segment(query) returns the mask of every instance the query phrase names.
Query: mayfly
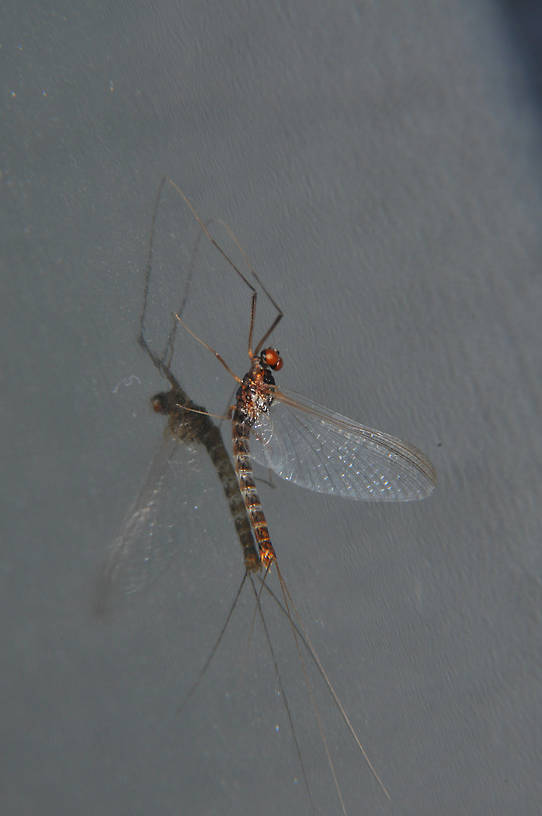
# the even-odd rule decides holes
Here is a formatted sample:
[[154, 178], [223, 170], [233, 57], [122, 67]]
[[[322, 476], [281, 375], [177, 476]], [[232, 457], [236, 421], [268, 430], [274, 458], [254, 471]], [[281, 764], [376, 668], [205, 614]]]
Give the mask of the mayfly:
[[357, 500], [386, 501], [409, 501], [423, 499], [431, 493], [436, 483], [436, 475], [432, 464], [417, 448], [386, 433], [369, 428], [294, 393], [277, 388], [273, 374], [282, 368], [283, 360], [277, 348], [265, 345], [284, 314], [264, 287], [233, 232], [228, 228], [230, 236], [241, 253], [252, 276], [276, 308], [276, 317], [257, 344], [253, 345], [257, 298], [257, 291], [245, 275], [214, 238], [188, 198], [176, 184], [169, 180], [189, 208], [204, 234], [228, 264], [252, 291], [248, 341], [249, 371], [242, 378], [235, 374], [219, 352], [195, 334], [178, 314], [177, 319], [194, 339], [210, 351], [239, 385], [235, 403], [231, 408], [233, 452], [239, 484], [252, 525], [263, 567], [269, 569], [276, 557], [252, 473], [252, 459], [287, 480], [311, 490]]
[[[151, 403], [155, 411], [168, 416], [169, 435], [153, 463], [146, 483], [113, 546], [101, 579], [98, 604], [107, 606], [112, 589], [133, 592], [150, 583], [164, 570], [167, 559], [162, 550], [174, 547], [160, 526], [160, 499], [171, 462], [179, 449], [198, 447], [207, 451], [220, 479], [243, 551], [245, 574], [217, 641], [189, 695], [198, 685], [218, 647], [248, 576], [251, 583], [293, 736], [311, 806], [315, 810], [292, 719], [261, 603], [262, 589], [269, 593], [288, 619], [298, 648], [303, 645], [320, 673], [346, 725], [386, 796], [390, 796], [362, 745], [301, 624], [278, 564], [255, 486], [248, 451], [249, 437], [251, 456], [283, 477], [313, 489], [350, 497], [389, 500], [411, 500], [429, 494], [435, 480], [431, 465], [416, 449], [382, 433], [376, 432], [277, 389], [270, 371], [278, 371], [283, 363], [277, 349], [263, 345], [283, 315], [250, 266], [250, 271], [279, 312], [272, 325], [253, 350], [252, 341], [257, 293], [212, 235], [181, 190], [166, 178], [160, 186], [154, 213], [146, 275], [144, 307], [141, 317], [139, 343], [171, 385], [170, 391], [155, 395]], [[152, 241], [159, 200], [166, 182], [181, 195], [209, 240], [253, 291], [249, 342], [250, 370], [241, 383], [232, 415], [235, 473], [218, 428], [205, 409], [190, 399], [171, 371], [175, 333], [175, 321], [162, 356], [150, 347], [145, 335], [145, 319], [153, 248]], [[284, 600], [282, 605], [264, 580], [256, 592], [255, 580], [262, 565], [266, 571], [275, 566]], [[293, 426], [284, 424], [295, 443], [285, 445], [270, 418], [279, 425], [278, 408], [286, 409], [286, 424], [301, 411], [305, 422], [296, 421]], [[343, 813], [346, 809], [332, 759], [317, 715], [319, 728]], [[233, 233], [227, 228], [234, 242], [245, 256]], [[213, 350], [218, 359], [232, 373], [220, 355]], [[365, 480], [362, 490], [360, 478]]]

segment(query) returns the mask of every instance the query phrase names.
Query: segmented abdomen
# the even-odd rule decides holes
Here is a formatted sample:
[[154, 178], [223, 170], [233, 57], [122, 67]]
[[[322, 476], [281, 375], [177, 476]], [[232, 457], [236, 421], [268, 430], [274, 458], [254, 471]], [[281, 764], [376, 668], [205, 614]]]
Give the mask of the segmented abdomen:
[[260, 559], [254, 544], [252, 529], [252, 519], [247, 517], [245, 497], [240, 495], [237, 474], [234, 470], [218, 429], [213, 425], [218, 438], [214, 444], [207, 446], [208, 451], [220, 477], [239, 539], [243, 548], [245, 567], [248, 572], [258, 571], [260, 567]]
[[267, 524], [255, 485], [252, 466], [249, 453], [249, 446], [250, 426], [239, 418], [239, 411], [235, 408], [232, 419], [232, 436], [234, 464], [240, 491], [243, 497], [247, 513], [250, 520], [259, 550], [261, 564], [267, 569], [276, 558], [276, 555], [270, 540]]

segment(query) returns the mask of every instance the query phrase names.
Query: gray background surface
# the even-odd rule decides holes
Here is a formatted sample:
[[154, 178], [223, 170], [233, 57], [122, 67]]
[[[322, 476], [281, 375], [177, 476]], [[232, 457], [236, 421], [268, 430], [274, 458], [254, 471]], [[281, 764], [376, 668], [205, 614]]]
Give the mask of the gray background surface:
[[[93, 614], [92, 599], [98, 566], [140, 489], [164, 425], [147, 406], [161, 379], [135, 342], [151, 213], [158, 182], [164, 172], [181, 184], [203, 214], [230, 222], [286, 313], [276, 339], [286, 361], [280, 382], [341, 412], [417, 443], [438, 468], [439, 486], [432, 499], [419, 505], [371, 506], [319, 497], [283, 482], [261, 491], [281, 567], [316, 649], [393, 799], [384, 798], [322, 689], [316, 693], [349, 814], [540, 813], [541, 593], [540, 498], [541, 136], [530, 88], [496, 7], [491, 2], [337, 2], [308, 3], [8, 4], [2, 31], [2, 258], [3, 440], [0, 682], [2, 703], [1, 813], [168, 814], [311, 813], [261, 626], [247, 640], [255, 608], [248, 593], [199, 691], [180, 715], [175, 712], [214, 642], [243, 572], [237, 543], [211, 467], [181, 474], [176, 514], [180, 555], [162, 579], [105, 622]], [[341, 812], [288, 629], [269, 605], [270, 624], [316, 808], [321, 813]], [[225, 352], [237, 372], [246, 368], [246, 303], [227, 284], [210, 289], [205, 309], [193, 310], [189, 323]], [[191, 393], [219, 414], [227, 403], [231, 382], [215, 363], [186, 343], [187, 367], [177, 372]], [[204, 525], [191, 524], [182, 512], [183, 490], [209, 495]], [[181, 226], [178, 253], [187, 252]]]

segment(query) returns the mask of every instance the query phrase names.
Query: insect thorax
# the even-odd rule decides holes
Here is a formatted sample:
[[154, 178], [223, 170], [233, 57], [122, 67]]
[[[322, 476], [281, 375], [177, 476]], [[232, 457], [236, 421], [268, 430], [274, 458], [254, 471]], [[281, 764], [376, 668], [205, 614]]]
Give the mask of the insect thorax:
[[255, 359], [251, 371], [246, 374], [236, 394], [236, 407], [239, 420], [250, 425], [254, 424], [262, 412], [267, 412], [273, 402], [273, 393], [275, 382], [273, 375], [267, 366], [262, 365], [260, 361]]

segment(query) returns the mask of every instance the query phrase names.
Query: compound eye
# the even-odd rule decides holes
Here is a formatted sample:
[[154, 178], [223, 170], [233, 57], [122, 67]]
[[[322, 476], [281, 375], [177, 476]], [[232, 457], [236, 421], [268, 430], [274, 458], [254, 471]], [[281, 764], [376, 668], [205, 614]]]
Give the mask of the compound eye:
[[276, 371], [280, 370], [283, 365], [283, 361], [278, 350], [274, 348], [267, 348], [262, 351], [262, 361], [271, 368]]

